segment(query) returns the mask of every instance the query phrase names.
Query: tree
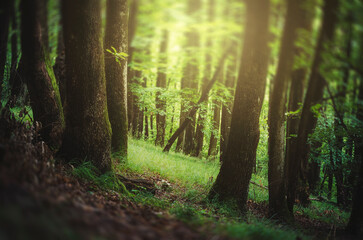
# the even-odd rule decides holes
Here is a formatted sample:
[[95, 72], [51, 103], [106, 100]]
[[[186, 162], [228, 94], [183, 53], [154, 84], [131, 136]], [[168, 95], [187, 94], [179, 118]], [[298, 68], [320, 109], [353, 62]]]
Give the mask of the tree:
[[301, 13], [300, 9], [305, 1], [287, 0], [287, 13], [285, 21], [285, 25], [281, 42], [281, 46], [278, 65], [273, 84], [269, 105], [269, 113], [268, 117], [269, 133], [268, 148], [269, 160], [268, 165], [269, 211], [269, 215], [286, 220], [290, 219], [293, 217], [288, 211], [285, 197], [284, 168], [285, 153], [284, 149], [285, 143], [285, 119], [287, 96], [287, 92], [291, 73], [293, 68], [294, 58], [294, 45], [297, 38], [297, 25]]
[[[325, 84], [325, 80], [320, 72], [320, 67], [323, 61], [323, 53], [327, 46], [326, 44], [333, 39], [335, 26], [337, 19], [338, 0], [325, 0], [323, 10], [324, 14], [322, 27], [318, 42], [316, 47], [315, 54], [308, 86], [302, 111], [297, 137], [292, 139], [290, 146], [291, 150], [288, 157], [292, 161], [287, 163], [287, 179], [288, 177], [287, 197], [288, 205], [290, 212], [292, 212], [295, 199], [295, 194], [298, 181], [298, 175], [305, 179], [306, 174], [304, 172], [306, 169], [309, 151], [310, 147], [308, 143], [308, 137], [314, 130], [317, 120], [311, 108], [322, 101], [323, 93]], [[299, 175], [300, 170], [305, 174], [301, 175]]]
[[52, 148], [56, 149], [59, 147], [64, 126], [63, 111], [58, 90], [46, 48], [44, 42], [47, 37], [42, 37], [42, 34], [47, 34], [45, 25], [47, 24], [46, 17], [43, 17], [44, 11], [42, 11], [44, 2], [41, 0], [31, 2], [24, 0], [21, 3], [21, 44], [23, 64], [28, 88], [33, 112], [34, 120], [42, 123], [41, 136]]
[[[137, 26], [137, 19], [139, 4], [139, 0], [132, 0], [131, 2], [129, 14], [128, 29], [128, 63], [131, 63], [133, 60], [134, 48], [132, 44], [135, 34]], [[133, 120], [134, 104], [134, 95], [131, 90], [131, 86], [133, 82], [134, 74], [135, 76], [134, 72], [130, 66], [128, 66], [127, 75], [127, 107], [128, 123], [128, 127], [129, 131], [130, 131], [135, 123], [134, 118]], [[133, 128], [136, 129], [136, 126]]]
[[259, 139], [259, 117], [265, 93], [265, 89], [268, 61], [270, 51], [268, 45], [268, 34], [270, 1], [266, 0], [248, 0], [246, 3], [247, 8], [245, 36], [243, 51], [233, 106], [230, 134], [226, 151], [221, 157], [222, 165], [217, 178], [209, 194], [210, 199], [216, 197], [221, 201], [232, 199], [236, 201], [241, 211], [245, 213], [250, 179], [256, 159], [256, 151]]
[[[233, 99], [228, 100], [222, 105], [221, 122], [220, 146], [220, 154], [222, 155], [225, 151], [227, 146], [230, 127], [231, 121], [231, 113], [233, 106]], [[227, 61], [225, 82], [224, 84], [228, 91], [231, 97], [234, 95], [234, 90], [237, 74], [237, 67], [238, 55], [239, 51], [233, 50], [230, 55], [229, 61]], [[238, 33], [236, 33], [228, 39], [229, 45], [236, 46], [240, 47], [240, 43], [237, 39], [241, 38]], [[238, 22], [240, 13], [236, 11], [232, 15], [231, 19]], [[230, 16], [231, 6], [225, 9], [225, 16]], [[232, 3], [232, 1], [229, 2]]]
[[[127, 0], [108, 0], [107, 4], [105, 42], [104, 46], [105, 50], [110, 50], [105, 55], [105, 71], [106, 77], [107, 99], [108, 114], [112, 130], [112, 150], [119, 153], [121, 157], [126, 158], [127, 156], [128, 137], [127, 110], [127, 63], [126, 56], [122, 57], [122, 53], [127, 53], [128, 49], [128, 6]], [[112, 55], [113, 52], [115, 56]]]
[[166, 119], [166, 101], [161, 96], [162, 90], [166, 88], [166, 82], [167, 78], [166, 73], [167, 51], [168, 45], [168, 31], [164, 29], [162, 40], [160, 44], [160, 49], [159, 64], [161, 64], [158, 70], [157, 80], [156, 87], [160, 88], [160, 91], [156, 93], [156, 107], [157, 111], [156, 120], [157, 133], [155, 143], [156, 145], [163, 146], [165, 137]]
[[66, 66], [67, 84], [66, 99], [67, 103], [66, 114], [66, 127], [60, 154], [68, 160], [78, 159], [90, 161], [101, 171], [103, 172], [111, 169], [111, 128], [108, 116], [106, 93], [106, 86], [104, 66], [104, 54], [101, 35], [102, 26], [101, 11], [101, 0], [92, 1], [84, 0], [72, 1], [74, 0], [63, 0], [62, 14], [64, 29], [64, 40], [66, 52]]
[[[196, 146], [195, 144], [195, 149], [192, 155], [196, 157], [200, 157], [203, 147], [204, 135], [203, 128], [204, 128], [203, 124], [205, 120], [205, 116], [207, 113], [207, 106], [202, 106], [199, 111], [196, 130], [195, 136]], [[206, 43], [206, 47], [207, 51], [205, 55], [205, 63], [204, 76], [202, 82], [202, 89], [204, 89], [211, 75], [212, 69], [212, 55], [210, 49], [212, 49], [212, 38], [208, 36]], [[215, 12], [215, 0], [209, 0], [208, 3], [208, 20], [213, 23]]]
[[[192, 27], [186, 32], [186, 44], [187, 60], [186, 65], [184, 69], [183, 76], [181, 80], [181, 89], [183, 90], [189, 89], [190, 91], [197, 92], [198, 88], [198, 78], [199, 72], [197, 55], [193, 52], [199, 47], [200, 41], [200, 37], [198, 31]], [[196, 116], [194, 115], [191, 122], [188, 126], [185, 131], [185, 137], [183, 134], [179, 136], [177, 144], [177, 149], [179, 149], [184, 142], [183, 149], [184, 154], [191, 154], [194, 149], [195, 128], [195, 124]], [[199, 13], [201, 6], [201, 0], [188, 0], [187, 12], [189, 16], [196, 17]], [[187, 110], [186, 110], [188, 106], [193, 105], [193, 101], [188, 100], [192, 97], [192, 94], [186, 94], [183, 99], [181, 104], [180, 125], [185, 119]]]
[[9, 29], [10, 15], [10, 7], [11, 1], [9, 0], [2, 0], [0, 4], [0, 96], [1, 98], [2, 86], [4, 77], [4, 73], [6, 61], [7, 51], [7, 46]]

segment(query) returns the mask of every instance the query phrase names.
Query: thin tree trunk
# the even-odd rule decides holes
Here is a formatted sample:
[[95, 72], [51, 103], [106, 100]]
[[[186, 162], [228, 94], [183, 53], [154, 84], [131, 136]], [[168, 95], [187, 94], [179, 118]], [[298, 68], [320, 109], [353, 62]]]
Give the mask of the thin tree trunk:
[[65, 101], [66, 82], [65, 63], [65, 52], [64, 39], [63, 32], [62, 21], [60, 21], [60, 29], [58, 33], [58, 41], [57, 52], [57, 56], [54, 67], [53, 66], [55, 76], [58, 84], [62, 103], [64, 107]]
[[[128, 136], [127, 107], [127, 59], [117, 59], [111, 54], [105, 51], [105, 72], [106, 80], [108, 113], [112, 131], [112, 141], [111, 145], [114, 152], [118, 152], [125, 161], [127, 156]], [[126, 53], [128, 50], [128, 0], [107, 0], [106, 25], [104, 50], [108, 50], [112, 51], [113, 47], [118, 52], [122, 52]]]
[[[139, 0], [131, 0], [129, 15], [128, 28], [128, 63], [131, 63], [133, 60], [133, 54], [135, 50], [132, 44], [135, 34], [137, 26], [137, 19], [139, 4]], [[133, 118], [135, 114], [133, 113], [134, 111], [134, 96], [132, 92], [131, 86], [134, 81], [133, 81], [135, 74], [133, 70], [132, 70], [130, 66], [128, 66], [127, 73], [127, 106], [128, 126], [128, 130], [131, 131], [131, 129], [136, 129], [132, 126], [135, 122]]]
[[64, 126], [63, 112], [60, 98], [55, 79], [51, 68], [49, 59], [43, 44], [42, 32], [43, 26], [47, 24], [44, 20], [43, 12], [41, 11], [43, 2], [42, 0], [29, 1], [23, 0], [21, 3], [21, 42], [23, 62], [25, 69], [27, 84], [29, 91], [34, 120], [39, 122], [42, 124], [41, 135], [45, 141], [49, 144], [49, 146], [55, 149], [59, 147]]
[[101, 35], [102, 26], [101, 9], [101, 0], [96, 0], [92, 1], [86, 0], [72, 1], [74, 0], [63, 0], [62, 13], [64, 29], [64, 40], [66, 52], [66, 64], [67, 86], [66, 97], [67, 103], [66, 124], [66, 128], [60, 155], [69, 160], [75, 159], [92, 162], [102, 173], [111, 169], [111, 143], [112, 131], [108, 116], [104, 59], [104, 52]]
[[0, 98], [1, 100], [2, 86], [4, 77], [4, 73], [6, 61], [7, 53], [7, 47], [9, 30], [10, 14], [10, 8], [11, 0], [2, 0], [0, 4]]
[[[196, 157], [200, 157], [203, 147], [204, 136], [204, 132], [203, 131], [204, 127], [203, 125], [205, 120], [205, 116], [207, 115], [207, 106], [208, 99], [205, 104], [200, 108], [197, 123], [195, 139], [196, 144], [195, 145], [195, 149], [192, 155]], [[212, 38], [208, 37], [207, 39], [206, 46], [205, 46], [207, 50], [205, 57], [205, 64], [204, 75], [202, 83], [202, 89], [204, 89], [206, 85], [210, 78], [212, 70], [212, 55], [211, 51], [212, 47]], [[215, 0], [209, 0], [208, 3], [208, 19], [209, 23], [214, 21], [215, 9]]]
[[[348, 231], [358, 236], [362, 236], [363, 232], [363, 204], [362, 206], [363, 198], [363, 140], [362, 135], [356, 137], [355, 151], [357, 155], [357, 166], [359, 170], [358, 173], [356, 185], [354, 190], [352, 207], [351, 214], [347, 228]], [[360, 103], [357, 107], [357, 118], [360, 122], [360, 129], [362, 129], [363, 115], [363, 107]], [[361, 103], [363, 101], [363, 76], [360, 76], [361, 82], [359, 88], [359, 94], [358, 99]], [[363, 53], [363, 36], [361, 36], [360, 42], [361, 46], [360, 53]], [[359, 63], [361, 64], [363, 59], [361, 56]]]
[[270, 2], [267, 0], [246, 0], [247, 10], [247, 14], [244, 45], [232, 114], [231, 128], [227, 148], [221, 159], [222, 165], [217, 178], [209, 194], [210, 199], [216, 197], [222, 201], [231, 199], [236, 200], [241, 212], [245, 212], [249, 186], [253, 168], [256, 160], [256, 152], [259, 139], [259, 119], [264, 97], [269, 56], [268, 37], [269, 16]]
[[[192, 28], [187, 31], [186, 35], [187, 43], [186, 42], [187, 62], [184, 71], [182, 81], [184, 81], [184, 89], [186, 88], [195, 94], [198, 90], [198, 78], [199, 72], [198, 59], [195, 53], [200, 44], [200, 40], [199, 33], [196, 29]], [[192, 153], [195, 148], [194, 146], [195, 132], [195, 124], [196, 118], [195, 114], [192, 118], [190, 123], [185, 130], [184, 144], [183, 148], [183, 152], [188, 155]], [[199, 12], [202, 4], [200, 0], [188, 0], [187, 14], [191, 17], [195, 19], [199, 19]], [[182, 100], [186, 102], [187, 106], [193, 106], [195, 103], [189, 100], [193, 97], [193, 94], [187, 94], [186, 98]], [[181, 121], [185, 115], [186, 110], [184, 104], [182, 104], [182, 108]]]
[[291, 149], [289, 158], [291, 159], [295, 158], [294, 164], [289, 164], [287, 171], [288, 180], [287, 197], [289, 209], [292, 213], [295, 200], [295, 195], [300, 166], [302, 166], [302, 170], [303, 174], [302, 179], [307, 179], [304, 177], [306, 169], [309, 150], [310, 148], [308, 144], [308, 137], [314, 130], [317, 120], [314, 114], [311, 110], [311, 107], [321, 102], [323, 95], [323, 90], [325, 85], [325, 81], [319, 71], [320, 66], [323, 60], [322, 55], [325, 48], [325, 44], [333, 39], [335, 26], [337, 19], [336, 12], [338, 8], [338, 0], [324, 0], [324, 12], [323, 25], [315, 52], [315, 56], [309, 81], [309, 84], [303, 107], [297, 138], [292, 138], [291, 145]]
[[269, 129], [268, 149], [269, 159], [268, 166], [269, 210], [269, 215], [282, 220], [288, 221], [292, 219], [293, 215], [288, 212], [285, 195], [284, 168], [285, 153], [284, 149], [285, 143], [285, 119], [287, 96], [287, 92], [291, 73], [293, 69], [294, 57], [294, 45], [297, 38], [297, 31], [299, 19], [301, 16], [300, 5], [304, 4], [304, 0], [288, 0], [287, 5], [287, 14], [285, 20], [285, 26], [283, 32], [278, 66], [274, 80], [269, 105], [268, 123]]
[[148, 119], [149, 119], [147, 114], [146, 113], [148, 112], [148, 108], [146, 106], [145, 108], [145, 121], [144, 119], [145, 123], [145, 127], [144, 132], [145, 130], [144, 140], [148, 140], [149, 138], [149, 123]]
[[208, 99], [208, 95], [214, 84], [217, 80], [219, 75], [222, 70], [222, 67], [224, 64], [225, 59], [228, 53], [228, 50], [221, 58], [219, 64], [213, 77], [208, 83], [203, 91], [201, 96], [197, 104], [192, 107], [192, 108], [186, 116], [184, 121], [181, 123], [179, 127], [170, 138], [167, 143], [163, 150], [163, 152], [169, 152], [173, 144], [178, 137], [182, 134], [185, 129], [192, 121], [193, 117], [196, 113], [200, 105]]
[[166, 74], [167, 60], [168, 36], [168, 31], [164, 29], [162, 40], [160, 46], [159, 59], [159, 63], [161, 66], [158, 70], [157, 80], [156, 87], [161, 89], [156, 94], [156, 110], [157, 108], [156, 121], [157, 134], [156, 136], [155, 145], [160, 146], [164, 145], [165, 136], [166, 120], [166, 102], [165, 98], [160, 97], [162, 93], [162, 89], [166, 89], [166, 83], [167, 78]]

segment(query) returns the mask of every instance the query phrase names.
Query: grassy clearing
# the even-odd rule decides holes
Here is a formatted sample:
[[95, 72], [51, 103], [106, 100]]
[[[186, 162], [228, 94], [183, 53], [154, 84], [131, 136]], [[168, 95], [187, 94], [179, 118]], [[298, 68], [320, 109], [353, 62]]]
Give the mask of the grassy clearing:
[[[169, 152], [171, 153], [163, 153], [161, 147], [156, 147], [149, 143], [140, 140], [130, 139], [129, 144], [127, 168], [134, 172], [146, 174], [158, 174], [162, 177], [167, 179], [170, 181], [181, 185], [188, 189], [184, 196], [194, 201], [197, 197], [201, 198], [203, 194], [207, 193], [218, 174], [220, 167], [219, 160], [208, 160], [189, 157], [179, 153]], [[251, 184], [249, 192], [249, 198], [257, 202], [263, 202], [268, 200], [268, 191], [262, 187]], [[253, 174], [252, 181], [262, 186], [267, 186], [267, 177], [261, 170], [258, 174]]]
[[[206, 198], [208, 192], [219, 171], [220, 165], [218, 160], [208, 160], [189, 157], [179, 153], [163, 153], [161, 148], [153, 146], [152, 144], [140, 140], [130, 139], [129, 144], [128, 159], [128, 163], [126, 167], [129, 171], [150, 175], [157, 174], [171, 182], [176, 183], [187, 190], [185, 192], [174, 189], [172, 191], [186, 201], [178, 201], [166, 203], [166, 207], [162, 209], [168, 209], [171, 214], [183, 221], [196, 226], [212, 223], [217, 226], [214, 230], [217, 233], [227, 235], [234, 238], [241, 239], [295, 239], [299, 237], [305, 238], [305, 236], [282, 225], [277, 226], [276, 224], [266, 219], [259, 219], [249, 213], [248, 219], [241, 219], [238, 209], [234, 203], [226, 204], [221, 204], [209, 201]], [[251, 184], [249, 194], [249, 198], [257, 202], [265, 202], [268, 198], [268, 191], [262, 186], [267, 186], [267, 180], [266, 172], [262, 170], [258, 174], [253, 174], [252, 181], [260, 186]], [[138, 195], [138, 200], [140, 203], [140, 195]], [[146, 202], [151, 200], [147, 199], [142, 201]]]

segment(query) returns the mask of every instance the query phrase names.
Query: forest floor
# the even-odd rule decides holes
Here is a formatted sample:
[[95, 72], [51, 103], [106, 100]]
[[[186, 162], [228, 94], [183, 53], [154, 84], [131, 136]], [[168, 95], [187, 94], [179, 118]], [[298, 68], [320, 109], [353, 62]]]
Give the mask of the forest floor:
[[[296, 208], [296, 223], [291, 227], [267, 219], [267, 205], [263, 179], [253, 178], [258, 184], [250, 188], [251, 196], [248, 202], [249, 214], [243, 219], [239, 218], [237, 210], [232, 207], [207, 201], [206, 194], [218, 169], [218, 164], [214, 162], [202, 161], [177, 154], [163, 154], [160, 149], [142, 141], [130, 140], [129, 164], [125, 166], [116, 164], [113, 172], [101, 176], [87, 163], [75, 167], [71, 164], [61, 164], [54, 160], [48, 148], [41, 142], [36, 140], [36, 129], [0, 119], [0, 198], [0, 239], [214, 239], [316, 239], [320, 238], [331, 239], [355, 239], [344, 234], [343, 230], [348, 214], [334, 207], [323, 205], [313, 205], [309, 208]], [[17, 128], [10, 133], [11, 128]]]

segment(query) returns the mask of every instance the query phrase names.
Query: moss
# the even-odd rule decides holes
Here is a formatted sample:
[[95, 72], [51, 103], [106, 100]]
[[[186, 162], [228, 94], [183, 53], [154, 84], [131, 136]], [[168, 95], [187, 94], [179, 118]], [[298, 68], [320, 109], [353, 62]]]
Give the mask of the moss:
[[50, 58], [49, 59], [49, 54], [46, 50], [42, 49], [45, 53], [45, 61], [46, 69], [51, 80], [51, 82], [54, 92], [55, 99], [57, 103], [60, 113], [60, 117], [62, 128], [66, 127], [65, 126], [65, 122], [63, 108], [61, 100], [60, 93], [59, 89], [53, 69]]

